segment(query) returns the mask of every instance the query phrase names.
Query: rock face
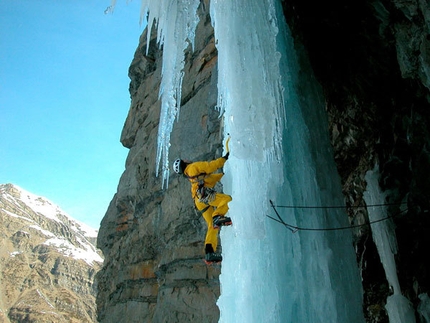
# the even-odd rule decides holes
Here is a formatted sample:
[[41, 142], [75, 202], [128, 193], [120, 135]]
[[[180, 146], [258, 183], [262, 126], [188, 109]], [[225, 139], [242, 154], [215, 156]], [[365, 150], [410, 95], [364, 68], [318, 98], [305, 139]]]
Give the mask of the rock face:
[[96, 322], [94, 276], [101, 266], [103, 260], [97, 252], [95, 247], [96, 231], [89, 228], [83, 224], [73, 220], [56, 206], [44, 198], [36, 196], [11, 184], [0, 185], [0, 239], [1, 243], [0, 256], [0, 322]]
[[[407, 201], [407, 213], [394, 218], [399, 249], [396, 259], [402, 291], [417, 309], [420, 296], [430, 291], [429, 265], [423, 261], [430, 243], [428, 234], [430, 199], [429, 106], [430, 96], [430, 40], [430, 8], [428, 2], [420, 0], [342, 1], [289, 0], [283, 2], [285, 16], [296, 42], [296, 48], [309, 62], [324, 91], [332, 143], [351, 222], [355, 224], [369, 221], [365, 209], [355, 207], [365, 205], [362, 194], [366, 189], [365, 173], [377, 163], [381, 171], [380, 187], [390, 192], [388, 203]], [[161, 179], [155, 177], [156, 140], [160, 107], [158, 96], [161, 73], [162, 50], [158, 49], [153, 35], [146, 55], [146, 37], [144, 33], [129, 71], [130, 79], [131, 106], [121, 137], [121, 143], [130, 149], [124, 174], [101, 226], [98, 243], [107, 260], [98, 276], [100, 290], [97, 299], [99, 322], [117, 322], [126, 317], [126, 322], [218, 322], [219, 314], [215, 303], [219, 294], [218, 269], [206, 267], [201, 260], [204, 231], [203, 220], [193, 212], [188, 182], [171, 174], [168, 191], [161, 191]], [[202, 1], [199, 11], [201, 20], [196, 32], [195, 52], [186, 52], [186, 63], [182, 95], [181, 122], [174, 125], [170, 155], [194, 160], [215, 158], [221, 155], [220, 119], [214, 108], [216, 103], [216, 68], [217, 54], [208, 11], [209, 1]], [[390, 291], [367, 226], [354, 230], [357, 259], [363, 278], [365, 315], [368, 322], [389, 322], [383, 306]], [[398, 207], [392, 207], [391, 214], [399, 213]]]
[[[158, 97], [161, 74], [162, 50], [158, 49], [154, 34], [150, 42], [148, 55], [146, 55], [146, 31], [142, 37], [129, 71], [132, 102], [121, 137], [122, 144], [130, 149], [125, 171], [121, 178], [118, 189], [101, 224], [97, 245], [103, 251], [106, 260], [103, 268], [97, 275], [99, 290], [97, 298], [99, 321], [107, 322], [131, 322], [217, 322], [219, 317], [216, 301], [219, 294], [219, 268], [206, 266], [203, 260], [203, 245], [206, 224], [200, 215], [195, 213], [190, 195], [190, 186], [187, 180], [174, 174], [170, 177], [168, 190], [162, 191], [161, 178], [155, 177], [156, 142], [160, 109]], [[188, 50], [183, 83], [180, 122], [175, 125], [172, 135], [170, 155], [193, 160], [204, 160], [220, 157], [222, 150], [219, 113], [215, 109], [217, 99], [216, 74], [217, 53], [208, 10], [208, 2], [203, 2], [199, 9], [200, 22], [197, 28], [194, 53]], [[187, 145], [179, 144], [186, 140]]]

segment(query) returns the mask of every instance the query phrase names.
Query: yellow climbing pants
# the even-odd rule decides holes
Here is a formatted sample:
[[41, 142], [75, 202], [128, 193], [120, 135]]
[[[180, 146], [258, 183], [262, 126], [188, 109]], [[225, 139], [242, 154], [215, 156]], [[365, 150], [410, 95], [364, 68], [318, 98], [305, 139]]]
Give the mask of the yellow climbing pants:
[[198, 198], [194, 199], [196, 207], [200, 211], [207, 209], [202, 215], [205, 220], [207, 224], [207, 231], [205, 240], [205, 244], [211, 244], [215, 252], [217, 247], [218, 241], [218, 235], [219, 229], [214, 229], [213, 224], [213, 217], [219, 215], [223, 216], [227, 213], [229, 208], [227, 203], [232, 200], [231, 196], [224, 194], [220, 193], [216, 193], [215, 198], [207, 204], [200, 202]]

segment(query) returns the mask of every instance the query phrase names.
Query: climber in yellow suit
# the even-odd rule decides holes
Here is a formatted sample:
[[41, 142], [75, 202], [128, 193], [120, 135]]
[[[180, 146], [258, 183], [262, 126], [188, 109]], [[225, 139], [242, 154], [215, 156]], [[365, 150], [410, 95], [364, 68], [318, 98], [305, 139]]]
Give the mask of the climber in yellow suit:
[[205, 262], [208, 264], [222, 262], [222, 256], [216, 252], [218, 241], [218, 233], [221, 226], [227, 226], [232, 224], [231, 218], [225, 216], [228, 210], [228, 203], [232, 200], [231, 196], [214, 191], [214, 187], [224, 174], [222, 173], [215, 173], [218, 169], [222, 168], [229, 156], [229, 152], [224, 156], [209, 162], [203, 161], [191, 162], [187, 160], [178, 159], [173, 162], [173, 170], [178, 174], [182, 174], [187, 177], [191, 184], [191, 194], [196, 207], [204, 218], [207, 224], [207, 232], [205, 240]]

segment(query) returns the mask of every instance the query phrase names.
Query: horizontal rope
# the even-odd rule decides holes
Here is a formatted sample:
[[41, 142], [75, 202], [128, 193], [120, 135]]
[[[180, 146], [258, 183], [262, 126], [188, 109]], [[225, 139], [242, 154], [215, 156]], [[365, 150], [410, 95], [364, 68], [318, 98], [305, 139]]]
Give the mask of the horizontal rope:
[[407, 204], [407, 202], [403, 202], [401, 203], [393, 203], [377, 204], [362, 206], [296, 206], [272, 205], [272, 207], [282, 208], [301, 209], [338, 209], [359, 208], [379, 207], [386, 206], [394, 206], [403, 205]]
[[[276, 207], [293, 208], [316, 209], [328, 209], [345, 208], [349, 208], [344, 206], [328, 206], [322, 207], [318, 206], [275, 206], [270, 199], [270, 203], [276, 214], [278, 218], [277, 219], [268, 215], [265, 215], [269, 218], [275, 221], [284, 225], [288, 229], [294, 233], [298, 231], [335, 231], [342, 230], [351, 229], [364, 226], [368, 226], [372, 224], [384, 221], [394, 217], [399, 216], [408, 211], [408, 209], [403, 210], [393, 215], [382, 218], [377, 220], [371, 221], [367, 223], [355, 225], [351, 225], [342, 227], [328, 228], [312, 228], [300, 227], [289, 224], [284, 221], [279, 214]], [[401, 205], [407, 203], [400, 203], [396, 204], [379, 204], [369, 205], [366, 207], [377, 207], [393, 205]], [[367, 206], [361, 206], [364, 208]]]

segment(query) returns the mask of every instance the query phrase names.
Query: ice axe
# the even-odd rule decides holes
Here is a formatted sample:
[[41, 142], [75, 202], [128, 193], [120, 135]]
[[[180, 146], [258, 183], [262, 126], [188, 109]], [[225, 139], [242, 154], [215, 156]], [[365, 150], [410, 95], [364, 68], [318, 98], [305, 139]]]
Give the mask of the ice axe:
[[228, 132], [227, 136], [228, 134], [228, 137], [226, 141], [226, 145], [225, 143], [226, 147], [226, 152], [229, 153], [229, 142], [231, 138]]

